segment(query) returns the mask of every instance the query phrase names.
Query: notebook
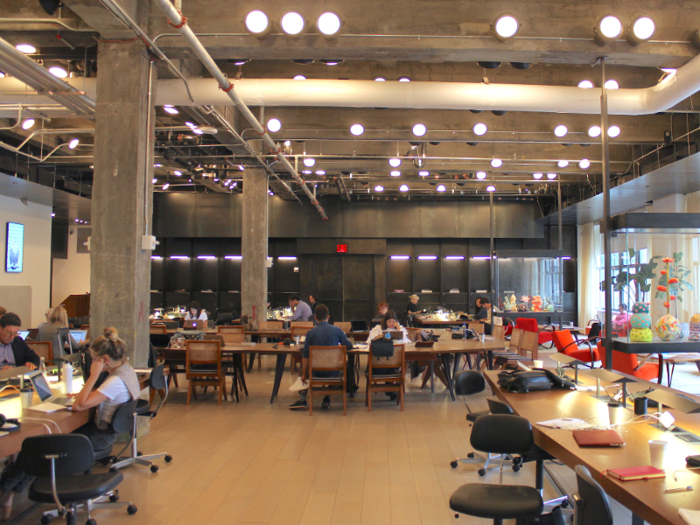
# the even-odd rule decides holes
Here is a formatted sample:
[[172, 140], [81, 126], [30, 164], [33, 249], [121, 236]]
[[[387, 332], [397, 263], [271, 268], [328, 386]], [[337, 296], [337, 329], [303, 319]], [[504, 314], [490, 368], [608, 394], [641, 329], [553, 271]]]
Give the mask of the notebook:
[[622, 446], [626, 443], [617, 432], [613, 430], [574, 430], [572, 433], [579, 446], [584, 447], [618, 447]]
[[623, 481], [643, 480], [657, 478], [664, 478], [666, 473], [662, 470], [651, 466], [637, 466], [639, 467], [634, 467], [614, 469], [608, 469], [607, 474]]

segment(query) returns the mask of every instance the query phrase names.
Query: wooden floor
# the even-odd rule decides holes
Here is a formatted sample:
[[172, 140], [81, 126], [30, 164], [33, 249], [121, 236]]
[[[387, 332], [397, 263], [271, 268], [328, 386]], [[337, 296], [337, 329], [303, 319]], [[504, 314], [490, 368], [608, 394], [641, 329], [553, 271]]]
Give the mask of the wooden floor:
[[[420, 391], [418, 381], [408, 388], [404, 413], [382, 394], [377, 394], [372, 413], [366, 412], [363, 390], [348, 405], [348, 414], [344, 418], [338, 397], [329, 411], [318, 409], [312, 414], [287, 410], [288, 404], [297, 398], [286, 389], [294, 380], [287, 370], [279, 399], [269, 405], [274, 360], [263, 358], [263, 369], [247, 375], [250, 396], [237, 404], [230, 400], [217, 407], [215, 394], [209, 391], [207, 396], [186, 406], [186, 389], [173, 389], [168, 403], [152, 424], [152, 432], [138, 442], [142, 453], [166, 451], [175, 457], [169, 465], [160, 460], [161, 470], [154, 475], [146, 467], [132, 467], [123, 471], [125, 479], [120, 488], [122, 500], [132, 500], [139, 508], [137, 515], [128, 516], [125, 509], [96, 511], [93, 516], [101, 524], [281, 524], [369, 524], [434, 525], [456, 523], [463, 525], [490, 523], [486, 520], [462, 516], [457, 521], [447, 505], [450, 495], [459, 485], [470, 482], [498, 482], [498, 470], [493, 470], [484, 478], [477, 477], [478, 464], [461, 465], [456, 469], [450, 468], [450, 461], [471, 451], [463, 401], [452, 402], [441, 384], [431, 396], [429, 388]], [[534, 485], [533, 465], [527, 465], [518, 473], [507, 470], [505, 483]], [[569, 469], [555, 466], [556, 475], [570, 493], [576, 480]], [[472, 410], [486, 409], [486, 393], [469, 398]], [[630, 513], [616, 504], [616, 523], [630, 523]], [[40, 512], [34, 512], [22, 523], [38, 523]], [[548, 484], [545, 497], [555, 496]], [[78, 523], [85, 523], [85, 514], [78, 515]]]

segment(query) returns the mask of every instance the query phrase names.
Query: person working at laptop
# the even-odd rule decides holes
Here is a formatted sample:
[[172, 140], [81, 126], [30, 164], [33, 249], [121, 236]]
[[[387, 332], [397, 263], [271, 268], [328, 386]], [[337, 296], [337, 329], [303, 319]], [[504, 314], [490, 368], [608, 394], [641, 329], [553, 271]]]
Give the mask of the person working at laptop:
[[206, 321], [208, 320], [208, 316], [205, 310], [202, 309], [200, 303], [197, 301], [192, 301], [189, 305], [189, 309], [185, 316], [185, 320], [199, 320]]
[[[126, 359], [126, 344], [119, 338], [115, 328], [105, 328], [104, 335], [95, 339], [90, 346], [90, 352], [92, 359], [90, 374], [80, 392], [76, 394], [72, 407], [72, 411], [82, 411], [97, 407], [94, 419], [77, 429], [73, 433], [85, 435], [90, 441], [94, 450], [105, 450], [112, 446], [119, 435], [109, 429], [109, 424], [116, 409], [119, 405], [138, 398], [140, 394], [140, 387], [136, 373]], [[4, 519], [8, 519], [11, 514], [13, 495], [27, 489], [33, 478], [19, 467], [22, 462], [18, 460], [6, 467], [0, 476], [0, 503], [3, 507]], [[96, 381], [103, 371], [109, 372], [109, 376], [99, 388], [94, 388]]]
[[21, 321], [17, 314], [11, 313], [6, 313], [0, 319], [0, 369], [5, 369], [23, 366], [33, 370], [39, 367], [40, 363], [40, 358], [18, 335], [21, 325]]
[[392, 309], [386, 312], [379, 325], [374, 326], [370, 332], [368, 339], [373, 340], [380, 338], [388, 331], [401, 331], [403, 335], [401, 342], [408, 344], [412, 342], [406, 329], [400, 325], [397, 315]]

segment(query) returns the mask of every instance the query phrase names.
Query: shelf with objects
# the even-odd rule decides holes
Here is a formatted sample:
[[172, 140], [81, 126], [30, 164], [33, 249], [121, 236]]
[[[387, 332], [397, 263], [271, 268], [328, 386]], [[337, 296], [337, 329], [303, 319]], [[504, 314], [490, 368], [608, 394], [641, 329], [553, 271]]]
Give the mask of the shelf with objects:
[[[611, 218], [611, 252], [613, 300], [612, 327], [614, 349], [621, 352], [650, 354], [661, 353], [687, 353], [700, 351], [700, 315], [697, 267], [700, 262], [700, 213], [626, 213]], [[602, 270], [599, 276], [602, 289], [605, 285]]]
[[559, 329], [571, 327], [575, 319], [575, 293], [565, 288], [565, 262], [571, 260], [571, 256], [565, 256], [563, 251], [555, 250], [499, 250], [494, 263], [496, 276], [497, 303], [493, 305], [499, 317], [515, 322], [517, 318], [534, 318], [540, 326], [553, 326]]

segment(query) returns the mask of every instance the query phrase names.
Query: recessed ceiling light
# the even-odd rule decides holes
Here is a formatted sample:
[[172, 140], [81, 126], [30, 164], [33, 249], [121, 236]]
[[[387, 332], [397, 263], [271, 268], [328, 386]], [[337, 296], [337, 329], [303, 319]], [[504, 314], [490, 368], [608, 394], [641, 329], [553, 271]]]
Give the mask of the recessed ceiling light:
[[486, 189], [487, 192], [494, 192], [496, 191], [496, 187], [493, 185], [488, 185]]
[[397, 80], [400, 82], [410, 82], [411, 80], [410, 78], [406, 77], [402, 77]]
[[182, 172], [180, 170], [176, 170], [173, 172], [175, 176], [182, 176]]
[[543, 177], [543, 173], [533, 173], [533, 178], [537, 180], [541, 179]]
[[496, 19], [492, 26], [496, 36], [499, 40], [504, 41], [514, 36], [518, 31], [520, 25], [518, 19], [512, 15], [508, 14], [503, 14]]
[[620, 135], [621, 131], [620, 127], [616, 125], [613, 125], [608, 128], [608, 136], [612, 138], [616, 138]]
[[239, 165], [238, 167], [240, 171], [244, 171], [245, 169], [246, 168], [242, 165]]
[[268, 120], [267, 124], [267, 128], [269, 131], [274, 133], [280, 131], [281, 127], [281, 122], [278, 118], [273, 118]]
[[249, 32], [258, 35], [264, 33], [268, 29], [269, 25], [269, 20], [266, 14], [259, 10], [254, 10], [249, 13], [246, 17], [245, 22], [246, 27]]
[[324, 64], [330, 66], [334, 66], [344, 61], [341, 59], [323, 59], [319, 61]]
[[306, 77], [303, 75], [297, 75], [292, 78], [295, 80], [306, 80]]
[[441, 184], [437, 186], [436, 191], [439, 192], [445, 192], [446, 190], [446, 189], [445, 185]]
[[156, 183], [158, 179], [157, 178], [153, 178], [152, 181], [153, 184], [157, 184]]
[[387, 81], [386, 80], [385, 78], [381, 76], [378, 76], [374, 78], [374, 81], [381, 82]]
[[425, 135], [427, 131], [427, 127], [423, 124], [422, 123], [418, 123], [413, 126], [412, 131], [415, 136], [420, 137], [421, 137]]
[[201, 129], [197, 128], [192, 128], [192, 132], [197, 135], [202, 135], [204, 133]]
[[323, 170], [319, 170], [315, 171], [316, 176], [317, 175], [320, 175], [321, 176], [326, 174], [327, 173]]
[[388, 160], [390, 166], [395, 168], [400, 166], [402, 162], [400, 158], [390, 158], [389, 161]]
[[158, 168], [162, 167], [162, 164], [158, 163], [157, 163], [153, 165], [155, 166], [154, 167]]
[[586, 89], [590, 89], [594, 87], [594, 84], [589, 80], [583, 80], [579, 82], [578, 87], [581, 88]]
[[312, 174], [312, 171], [310, 170], [304, 170], [303, 169], [302, 174], [308, 175]]
[[23, 53], [28, 54], [32, 54], [36, 53], [37, 49], [33, 46], [29, 44], [19, 44], [15, 46], [17, 50], [18, 50]]
[[401, 176], [401, 171], [396, 170], [392, 170], [390, 173], [390, 176], [395, 177], [397, 177]]
[[172, 115], [175, 115], [179, 113], [179, 111], [171, 105], [164, 105], [163, 108], [166, 112]]
[[547, 173], [547, 177], [549, 180], [553, 180], [557, 178], [557, 174], [555, 173]]
[[611, 90], [619, 89], [619, 85], [617, 81], [613, 79], [610, 79], [605, 82], [605, 88]]
[[594, 125], [588, 129], [588, 135], [593, 138], [599, 137], [601, 133], [601, 129], [600, 126]]
[[488, 130], [488, 128], [486, 124], [482, 123], [478, 123], [474, 125], [473, 130], [474, 134], [478, 135], [479, 136], [483, 136]]
[[291, 141], [289, 140], [287, 140], [283, 143], [285, 147], [290, 147], [291, 145]]
[[636, 19], [632, 26], [632, 30], [627, 40], [633, 45], [636, 45], [642, 42], [648, 41], [653, 35], [655, 31], [655, 23], [650, 17], [641, 17]]
[[67, 71], [63, 68], [58, 66], [54, 66], [49, 68], [49, 72], [53, 75], [59, 78], [66, 78], [68, 75]]
[[162, 190], [167, 190], [169, 187], [169, 183], [165, 183], [162, 187]]
[[487, 173], [483, 171], [480, 171], [476, 173], [476, 178], [480, 180], [482, 180], [486, 179], [487, 175]]
[[312, 167], [315, 165], [316, 161], [314, 158], [313, 158], [308, 157], [303, 160], [303, 164], [308, 167]]
[[589, 159], [585, 158], [580, 161], [579, 162], [579, 167], [582, 169], [587, 169], [590, 167], [591, 163]]
[[563, 125], [558, 125], [554, 128], [554, 132], [555, 136], [560, 137], [560, 138], [566, 136], [568, 132], [568, 130], [567, 126]]
[[612, 15], [607, 15], [600, 19], [597, 25], [594, 37], [595, 41], [600, 45], [603, 45], [616, 39], [622, 34], [622, 25], [619, 19]]
[[77, 138], [73, 138], [69, 143], [69, 149], [73, 150], [74, 149], [78, 146], [79, 142], [79, 139]]
[[319, 31], [323, 34], [327, 36], [332, 36], [338, 33], [341, 27], [341, 21], [340, 17], [336, 14], [332, 12], [326, 12], [321, 14], [317, 20], [317, 27]]
[[250, 59], [240, 58], [238, 59], [233, 59], [233, 64], [236, 65], [240, 66], [245, 64], [250, 61]]
[[285, 14], [282, 18], [280, 22], [283, 31], [287, 34], [291, 36], [299, 35], [304, 29], [306, 24], [305, 18], [297, 12], [292, 11]]
[[361, 136], [364, 132], [364, 127], [360, 124], [354, 124], [350, 127], [350, 131], [352, 135], [357, 136]]
[[0, 72], [0, 78], [4, 78], [5, 77], [5, 73], [1, 71]]
[[408, 192], [409, 190], [409, 186], [405, 184], [402, 184], [399, 189], [402, 192]]
[[28, 118], [23, 121], [21, 126], [23, 130], [27, 130], [34, 126], [35, 122], [36, 121], [32, 118]]
[[374, 187], [374, 191], [377, 192], [382, 192], [384, 191], [384, 187], [380, 185], [378, 185]]
[[498, 158], [495, 158], [491, 160], [491, 166], [495, 168], [498, 168], [502, 166], [503, 162], [502, 160]]
[[426, 177], [430, 175], [430, 172], [428, 171], [419, 171], [419, 173], [418, 173], [420, 177]]
[[568, 167], [569, 163], [569, 161], [567, 160], [559, 160], [557, 164], [558, 164], [558, 167], [563, 168], [564, 168]]

